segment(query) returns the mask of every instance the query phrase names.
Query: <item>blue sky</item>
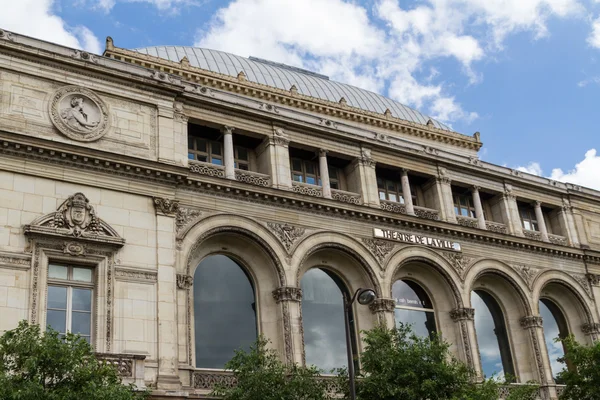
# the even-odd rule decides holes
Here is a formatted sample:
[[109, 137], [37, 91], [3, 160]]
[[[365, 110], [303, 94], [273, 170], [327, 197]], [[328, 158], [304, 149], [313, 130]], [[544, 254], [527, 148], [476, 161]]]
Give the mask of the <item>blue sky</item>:
[[103, 51], [105, 36], [112, 36], [117, 46], [129, 48], [168, 44], [205, 46], [246, 56], [252, 55], [312, 69], [336, 79], [382, 93], [446, 122], [459, 132], [469, 134], [480, 131], [485, 145], [479, 156], [486, 161], [600, 189], [600, 156], [592, 150], [600, 149], [596, 108], [600, 101], [600, 0], [383, 0], [363, 1], [329, 0], [21, 0], [0, 15], [0, 27], [72, 46], [99, 52]]

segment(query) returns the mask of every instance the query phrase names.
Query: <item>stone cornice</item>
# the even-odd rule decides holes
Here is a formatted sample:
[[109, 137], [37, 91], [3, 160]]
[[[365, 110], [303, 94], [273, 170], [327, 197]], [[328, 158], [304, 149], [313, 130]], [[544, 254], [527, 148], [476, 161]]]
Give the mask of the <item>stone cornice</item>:
[[157, 70], [164, 71], [192, 82], [198, 82], [211, 87], [238, 93], [302, 109], [308, 109], [313, 112], [387, 129], [411, 136], [423, 138], [477, 151], [481, 148], [482, 144], [477, 138], [416, 123], [389, 116], [368, 111], [335, 102], [323, 100], [281, 89], [222, 74], [217, 73], [129, 50], [112, 46], [106, 49], [104, 56]]

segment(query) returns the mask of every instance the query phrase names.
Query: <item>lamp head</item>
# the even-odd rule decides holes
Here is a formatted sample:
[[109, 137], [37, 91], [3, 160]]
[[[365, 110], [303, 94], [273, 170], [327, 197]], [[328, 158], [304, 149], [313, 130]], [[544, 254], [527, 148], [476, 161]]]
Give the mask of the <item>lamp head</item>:
[[371, 289], [361, 289], [358, 294], [357, 297], [359, 304], [364, 305], [368, 305], [372, 303], [376, 298], [376, 293]]

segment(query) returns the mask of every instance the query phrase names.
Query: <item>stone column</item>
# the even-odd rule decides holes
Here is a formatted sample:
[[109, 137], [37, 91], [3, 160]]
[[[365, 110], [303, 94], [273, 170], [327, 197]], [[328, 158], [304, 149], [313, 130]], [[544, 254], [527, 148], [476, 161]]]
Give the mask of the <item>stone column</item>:
[[439, 176], [436, 180], [441, 199], [441, 206], [443, 210], [443, 215], [445, 216], [445, 220], [452, 223], [457, 223], [456, 215], [455, 214], [453, 204], [451, 184], [451, 179], [446, 176]]
[[539, 201], [535, 201], [534, 206], [535, 211], [536, 219], [538, 223], [539, 230], [541, 235], [542, 241], [547, 242], [549, 242], [548, 232], [547, 229], [543, 213], [541, 207], [541, 202]]
[[178, 202], [163, 198], [154, 198], [156, 213], [157, 272], [158, 334], [158, 363], [157, 390], [178, 390], [181, 386], [178, 370], [178, 352], [177, 299], [175, 257], [175, 218], [179, 206]]
[[347, 177], [349, 189], [354, 192], [361, 193], [363, 202], [364, 205], [379, 208], [380, 204], [378, 193], [376, 171], [375, 167], [376, 163], [371, 157], [371, 151], [367, 148], [361, 148], [361, 155], [355, 159], [347, 170], [348, 174]]
[[379, 298], [369, 305], [371, 312], [377, 316], [378, 323], [388, 327], [389, 328], [395, 326], [395, 316], [394, 312], [395, 308], [395, 301], [392, 299], [383, 298]]
[[161, 162], [171, 164], [175, 164], [175, 149], [174, 116], [176, 111], [177, 103], [173, 103], [169, 104], [159, 104], [157, 108], [157, 133], [156, 131], [157, 139], [158, 161]]
[[572, 246], [579, 247], [580, 243], [578, 236], [573, 214], [572, 207], [568, 199], [563, 198], [563, 204], [558, 212], [558, 217], [560, 225], [561, 230], [561, 234], [567, 238], [568, 244]]
[[511, 185], [505, 185], [505, 190], [500, 204], [501, 208], [501, 212], [503, 213], [505, 222], [507, 226], [509, 233], [518, 236], [523, 236], [523, 230], [515, 195], [513, 194]]
[[458, 346], [461, 352], [461, 355], [466, 364], [474, 370], [479, 380], [483, 377], [477, 344], [474, 320], [474, 314], [475, 310], [472, 308], [458, 308], [450, 311], [450, 316], [454, 322], [458, 325], [460, 334], [463, 342]]
[[[546, 393], [546, 399], [550, 394], [548, 384], [553, 383], [553, 380], [551, 368], [545, 341], [542, 322], [543, 322], [542, 317], [538, 315], [528, 315], [530, 316], [525, 316], [520, 319], [520, 324], [522, 328], [529, 332], [530, 340], [532, 348], [534, 354], [529, 356], [521, 355], [524, 359], [529, 359], [529, 357], [534, 356], [534, 364], [537, 370], [536, 372], [538, 380], [540, 384], [540, 390], [542, 393]], [[515, 354], [516, 358], [520, 355]]]
[[223, 126], [222, 131], [224, 138], [224, 152], [223, 156], [225, 171], [225, 178], [235, 180], [234, 155], [233, 140], [232, 135], [234, 128], [229, 126]]
[[292, 184], [289, 151], [288, 149], [289, 141], [284, 129], [280, 127], [273, 127], [273, 135], [266, 137], [262, 143], [256, 149], [258, 168], [259, 172], [270, 175], [272, 180], [272, 187], [285, 190], [291, 190]]
[[301, 310], [302, 291], [299, 287], [284, 286], [276, 289], [272, 292], [274, 300], [281, 306], [283, 331], [284, 333], [284, 356], [287, 363], [294, 363], [303, 364], [303, 332]]
[[330, 181], [327, 162], [327, 150], [319, 149], [319, 173], [321, 181], [323, 194], [323, 198], [330, 198], [332, 197]]
[[472, 186], [472, 192], [473, 202], [474, 206], [479, 229], [487, 229], [481, 201], [479, 191], [479, 186]]
[[408, 170], [403, 168], [401, 174], [401, 181], [402, 191], [406, 212], [409, 215], [415, 216], [414, 206], [412, 200], [412, 196], [408, 174]]

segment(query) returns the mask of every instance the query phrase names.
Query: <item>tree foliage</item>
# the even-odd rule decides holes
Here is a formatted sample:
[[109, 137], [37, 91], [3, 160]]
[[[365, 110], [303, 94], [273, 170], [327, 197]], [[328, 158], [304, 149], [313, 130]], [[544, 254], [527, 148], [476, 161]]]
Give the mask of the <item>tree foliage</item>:
[[115, 368], [96, 359], [91, 347], [83, 338], [69, 333], [63, 338], [56, 332], [50, 329], [42, 333], [38, 325], [30, 325], [23, 320], [16, 329], [4, 333], [0, 338], [0, 399], [9, 400], [123, 400], [144, 399], [148, 393], [134, 391], [134, 386], [124, 386]]
[[583, 400], [595, 400], [600, 399], [600, 341], [591, 346], [586, 346], [577, 342], [572, 335], [562, 340], [565, 347], [565, 355], [558, 361], [573, 367], [565, 369], [557, 375], [557, 380], [567, 385], [560, 397], [561, 400], [568, 400], [572, 399]]
[[235, 356], [226, 364], [226, 368], [232, 370], [237, 382], [236, 386], [231, 388], [220, 386], [213, 391], [212, 395], [221, 397], [226, 400], [329, 400], [325, 384], [319, 377], [319, 372], [317, 368], [286, 364], [281, 361], [276, 351], [267, 348], [268, 342], [264, 337], [259, 337], [248, 352], [240, 350], [236, 351]]

